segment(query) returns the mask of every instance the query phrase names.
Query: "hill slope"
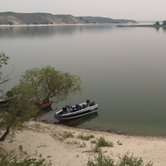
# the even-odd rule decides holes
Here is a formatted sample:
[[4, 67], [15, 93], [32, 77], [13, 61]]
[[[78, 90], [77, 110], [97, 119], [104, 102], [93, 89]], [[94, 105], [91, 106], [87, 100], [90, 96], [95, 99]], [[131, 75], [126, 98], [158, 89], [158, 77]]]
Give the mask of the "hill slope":
[[135, 24], [138, 23], [134, 20], [130, 20], [120, 19], [114, 19], [103, 17], [92, 17], [88, 16], [90, 17], [80, 17], [78, 18], [86, 23], [95, 23], [102, 24], [106, 23], [104, 24], [109, 23], [131, 23]]
[[0, 12], [0, 25], [23, 25], [28, 24], [26, 25], [33, 24], [81, 24], [96, 23], [100, 24], [107, 23], [127, 23], [131, 22], [133, 23], [137, 23], [136, 21], [130, 20], [115, 20], [110, 18], [98, 17], [75, 17], [71, 15], [55, 15], [48, 13], [23, 13], [5, 12]]

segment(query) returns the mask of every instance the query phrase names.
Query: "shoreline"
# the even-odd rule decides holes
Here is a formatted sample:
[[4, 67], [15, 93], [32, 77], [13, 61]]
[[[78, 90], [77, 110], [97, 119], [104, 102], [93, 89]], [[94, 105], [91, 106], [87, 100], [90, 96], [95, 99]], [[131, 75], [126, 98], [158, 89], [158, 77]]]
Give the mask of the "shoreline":
[[141, 134], [143, 135], [130, 134], [126, 132], [119, 132], [115, 130], [111, 129], [113, 130], [109, 129], [111, 130], [104, 129], [106, 130], [97, 128], [93, 127], [95, 128], [91, 127], [85, 127], [81, 125], [82, 126], [77, 125], [79, 126], [74, 126], [65, 124], [65, 122], [63, 123], [54, 122], [50, 122], [46, 120], [36, 120], [39, 122], [47, 124], [62, 125], [66, 126], [67, 127], [72, 127], [78, 129], [83, 129], [92, 131], [105, 132], [113, 134], [128, 136], [138, 137], [151, 138], [161, 138], [166, 139], [166, 137], [164, 134], [163, 136], [159, 135], [145, 135]]
[[[24, 150], [28, 152], [31, 155], [35, 154], [36, 151], [44, 157], [50, 156], [50, 159], [53, 165], [64, 166], [68, 166], [72, 165], [77, 166], [86, 166], [89, 159], [93, 159], [98, 154], [93, 151], [94, 144], [90, 143], [94, 140], [98, 140], [102, 136], [105, 140], [113, 143], [113, 147], [102, 147], [101, 149], [105, 156], [109, 156], [116, 161], [118, 160], [118, 156], [122, 156], [127, 153], [132, 154], [136, 157], [141, 157], [145, 163], [152, 161], [154, 166], [165, 166], [166, 160], [165, 156], [166, 148], [166, 138], [146, 137], [141, 137], [125, 135], [119, 135], [119, 134], [102, 131], [94, 131], [87, 129], [78, 128], [65, 126], [60, 124], [52, 124], [43, 122], [35, 121], [30, 121], [26, 126], [23, 131], [19, 131], [13, 139], [8, 138], [3, 142], [0, 143], [1, 147], [9, 151], [17, 149], [19, 145], [22, 145]], [[87, 141], [85, 140], [78, 139], [78, 135], [92, 135], [95, 137]], [[63, 133], [72, 133], [74, 137], [68, 138], [63, 138]], [[74, 164], [72, 163], [74, 159]]]
[[92, 25], [115, 25], [113, 24], [18, 24], [16, 25], [17, 24], [13, 25], [6, 24], [8, 25], [2, 24], [1, 23], [0, 27], [27, 27], [25, 26], [30, 27], [34, 27], [32, 26], [36, 27], [37, 25], [37, 27], [42, 26], [40, 27], [47, 26], [77, 26]]
[[100, 23], [92, 24], [94, 23], [90, 23], [86, 24], [15, 24], [11, 25], [7, 24], [0, 24], [0, 27], [34, 27], [32, 26], [37, 27], [42, 26], [40, 27], [47, 26], [51, 26], [49, 27], [54, 26], [86, 26], [90, 25], [88, 26], [95, 25], [106, 25], [115, 26], [119, 27], [117, 26], [123, 26], [124, 24], [124, 27], [137, 25], [138, 24], [134, 24], [130, 23], [125, 24], [121, 23], [123, 24], [113, 23], [104, 23], [98, 24]]
[[138, 25], [140, 24], [136, 25], [117, 25], [117, 27], [144, 27], [157, 28], [166, 28], [166, 25], [156, 25], [146, 24], [148, 25], [144, 24]]

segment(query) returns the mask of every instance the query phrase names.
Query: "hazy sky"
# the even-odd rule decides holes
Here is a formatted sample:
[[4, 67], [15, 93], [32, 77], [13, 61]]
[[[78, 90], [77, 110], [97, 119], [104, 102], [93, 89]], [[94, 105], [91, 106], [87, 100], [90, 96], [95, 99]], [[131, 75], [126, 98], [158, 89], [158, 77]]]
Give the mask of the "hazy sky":
[[2, 12], [7, 11], [11, 11], [24, 13], [37, 12], [43, 12], [55, 14], [70, 14], [76, 16], [96, 16], [109, 17], [115, 19], [119, 19], [123, 18], [123, 19], [146, 20], [166, 20], [166, 0], [0, 0], [0, 11]]

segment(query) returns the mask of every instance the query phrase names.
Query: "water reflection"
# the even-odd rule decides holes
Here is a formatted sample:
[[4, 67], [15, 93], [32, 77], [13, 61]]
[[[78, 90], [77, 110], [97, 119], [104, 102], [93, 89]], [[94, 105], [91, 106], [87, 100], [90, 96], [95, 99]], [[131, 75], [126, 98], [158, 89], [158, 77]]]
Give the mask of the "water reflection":
[[162, 27], [164, 33], [165, 31], [166, 33], [166, 27]]
[[158, 33], [160, 28], [159, 27], [155, 27], [155, 28]]
[[84, 31], [88, 31], [93, 32], [97, 30], [98, 31], [104, 31], [104, 30], [112, 28], [114, 26], [108, 25], [84, 25], [80, 26], [78, 25], [76, 26], [27, 26], [9, 27], [0, 27], [0, 39], [7, 38], [25, 38], [23, 37], [30, 38], [36, 38], [34, 37], [40, 38], [38, 37], [43, 38], [57, 36], [61, 36], [72, 35], [76, 32], [78, 31], [81, 33]]
[[55, 27], [51, 26], [33, 26], [29, 26], [25, 27], [0, 27], [0, 38], [22, 38], [26, 37], [27, 38], [44, 37], [50, 37], [56, 35], [63, 35], [70, 34], [74, 33], [75, 29], [75, 27], [73, 27], [67, 26], [69, 27], [63, 26], [59, 26]]
[[81, 125], [93, 119], [98, 117], [98, 113], [96, 112], [93, 113], [89, 115], [88, 115], [78, 118], [72, 120], [60, 121], [54, 123], [56, 124], [61, 124], [73, 127], [76, 127]]

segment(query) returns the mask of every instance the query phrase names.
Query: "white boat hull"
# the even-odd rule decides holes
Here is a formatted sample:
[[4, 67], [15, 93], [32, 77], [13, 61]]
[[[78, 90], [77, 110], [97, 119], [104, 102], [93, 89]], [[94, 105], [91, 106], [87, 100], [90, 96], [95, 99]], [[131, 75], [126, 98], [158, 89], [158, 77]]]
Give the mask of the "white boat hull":
[[[84, 116], [91, 114], [95, 112], [97, 112], [98, 106], [98, 104], [96, 104], [92, 106], [89, 106], [85, 108], [71, 112], [65, 113], [63, 113], [63, 110], [58, 111], [54, 116], [54, 118], [58, 119], [59, 120], [66, 120], [78, 118]], [[82, 104], [84, 104], [83, 102]]]

